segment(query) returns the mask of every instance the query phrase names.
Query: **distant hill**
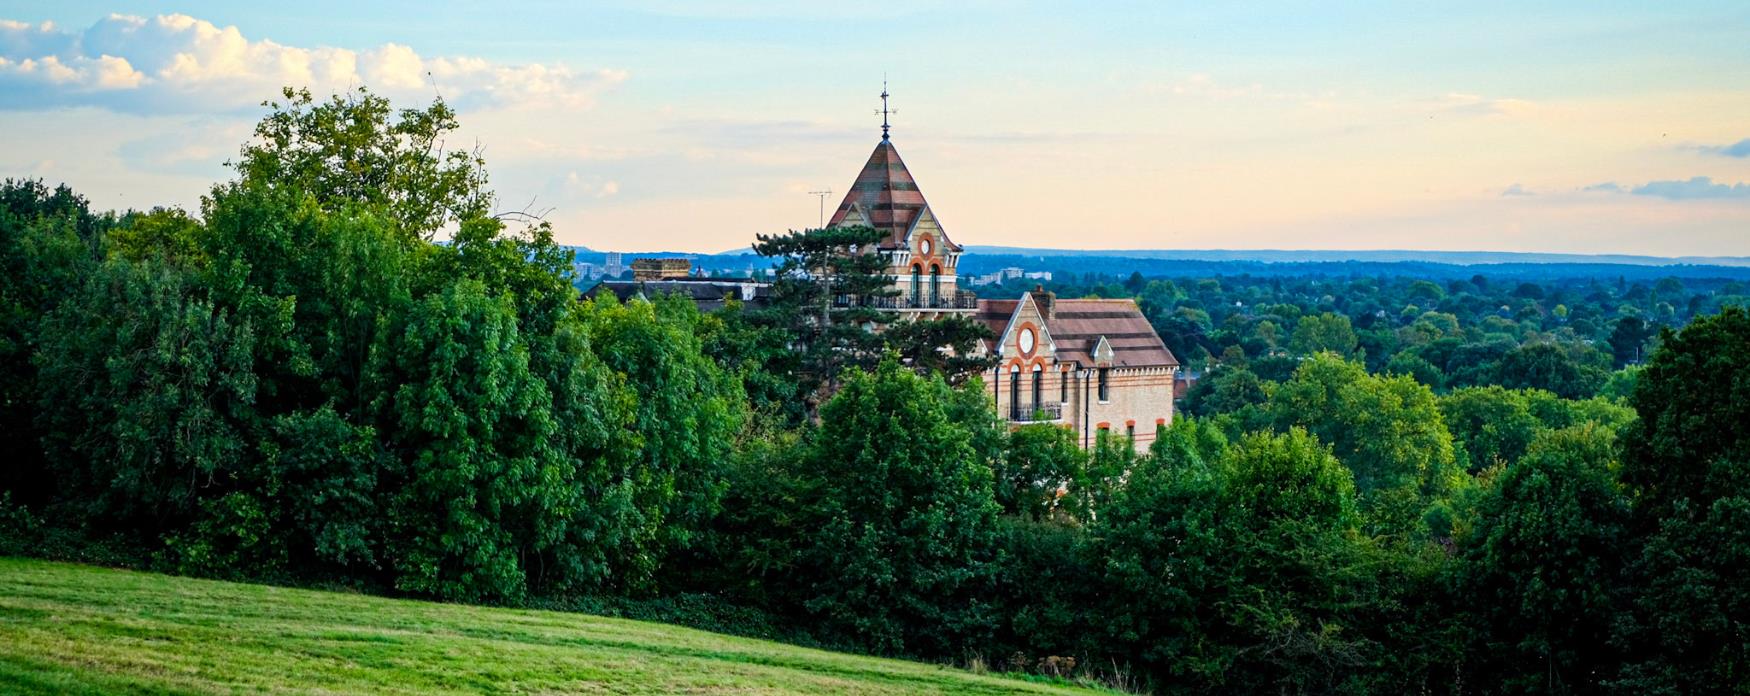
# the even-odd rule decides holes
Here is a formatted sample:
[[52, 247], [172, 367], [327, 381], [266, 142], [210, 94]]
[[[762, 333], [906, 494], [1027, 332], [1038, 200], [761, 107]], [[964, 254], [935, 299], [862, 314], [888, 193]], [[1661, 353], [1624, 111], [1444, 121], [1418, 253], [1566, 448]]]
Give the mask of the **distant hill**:
[[968, 255], [1010, 256], [1043, 258], [1062, 257], [1092, 257], [1205, 261], [1247, 261], [1273, 263], [1345, 262], [1350, 261], [1382, 263], [1418, 262], [1460, 265], [1501, 264], [1559, 264], [1672, 266], [1685, 265], [1750, 267], [1750, 257], [1741, 256], [1713, 257], [1688, 256], [1672, 257], [1614, 254], [1532, 253], [1524, 252], [1381, 250], [1076, 250], [970, 245], [965, 248]]

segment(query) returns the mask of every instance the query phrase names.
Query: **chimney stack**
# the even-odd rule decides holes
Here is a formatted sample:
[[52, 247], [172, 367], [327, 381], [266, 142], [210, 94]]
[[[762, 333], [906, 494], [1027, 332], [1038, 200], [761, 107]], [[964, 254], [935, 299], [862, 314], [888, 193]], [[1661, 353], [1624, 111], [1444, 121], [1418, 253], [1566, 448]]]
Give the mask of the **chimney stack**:
[[1048, 323], [1054, 319], [1054, 307], [1055, 293], [1046, 292], [1041, 284], [1037, 284], [1031, 293], [1034, 301], [1041, 315]]

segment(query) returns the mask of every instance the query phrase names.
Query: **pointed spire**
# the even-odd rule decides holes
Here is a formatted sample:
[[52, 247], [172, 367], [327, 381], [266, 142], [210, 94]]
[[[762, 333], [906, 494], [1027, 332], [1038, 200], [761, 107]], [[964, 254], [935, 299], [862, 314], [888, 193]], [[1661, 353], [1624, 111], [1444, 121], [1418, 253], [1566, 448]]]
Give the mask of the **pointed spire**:
[[882, 130], [882, 138], [884, 142], [889, 139], [889, 132], [890, 126], [888, 117], [890, 112], [888, 105], [889, 94], [887, 88], [887, 81], [884, 77], [883, 84], [883, 90], [880, 95], [883, 105], [881, 112], [883, 117]]

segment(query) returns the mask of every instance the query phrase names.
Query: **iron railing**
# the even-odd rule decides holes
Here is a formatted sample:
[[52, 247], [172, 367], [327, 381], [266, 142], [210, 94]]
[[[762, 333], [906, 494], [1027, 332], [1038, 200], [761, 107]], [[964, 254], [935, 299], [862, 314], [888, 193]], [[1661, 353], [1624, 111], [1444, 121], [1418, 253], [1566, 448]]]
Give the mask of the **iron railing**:
[[1063, 403], [1059, 402], [1028, 404], [1023, 403], [1012, 409], [1009, 415], [1010, 422], [1021, 423], [1050, 422], [1062, 420]]
[[977, 309], [977, 294], [967, 291], [961, 291], [950, 296], [924, 297], [905, 295], [878, 297], [865, 297], [846, 295], [841, 295], [834, 298], [834, 307], [853, 307], [857, 306], [888, 310], [923, 309]]

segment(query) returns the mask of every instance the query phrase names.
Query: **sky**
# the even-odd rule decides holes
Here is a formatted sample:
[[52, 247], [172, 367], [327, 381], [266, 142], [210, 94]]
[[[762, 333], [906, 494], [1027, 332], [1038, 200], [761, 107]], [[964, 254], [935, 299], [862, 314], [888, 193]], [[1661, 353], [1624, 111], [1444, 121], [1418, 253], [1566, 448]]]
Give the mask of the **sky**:
[[440, 95], [462, 114], [456, 145], [482, 148], [502, 209], [544, 212], [561, 242], [608, 250], [716, 252], [746, 248], [755, 235], [817, 225], [822, 189], [829, 215], [879, 139], [882, 78], [893, 96], [892, 139], [951, 238], [962, 244], [1101, 249], [1421, 249], [1750, 256], [1750, 2], [1258, 2], [956, 3], [496, 2], [0, 2], [0, 175], [66, 182], [102, 208], [197, 207], [282, 85], [308, 86], [319, 94], [365, 86], [411, 108]]

